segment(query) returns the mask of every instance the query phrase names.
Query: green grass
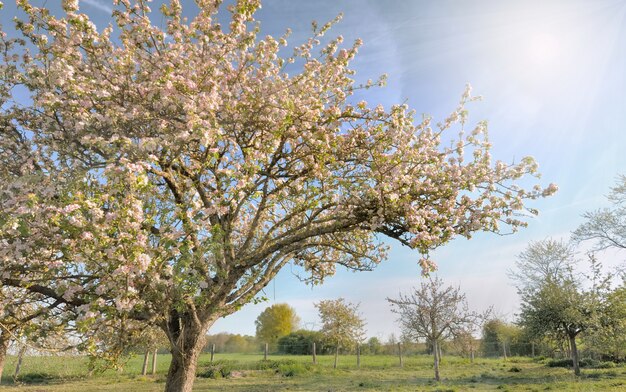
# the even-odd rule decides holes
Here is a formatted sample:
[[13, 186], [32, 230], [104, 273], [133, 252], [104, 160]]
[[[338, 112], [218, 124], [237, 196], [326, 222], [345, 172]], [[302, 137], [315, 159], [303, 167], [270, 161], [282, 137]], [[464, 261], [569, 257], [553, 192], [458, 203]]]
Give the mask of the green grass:
[[[397, 356], [362, 356], [360, 369], [356, 369], [356, 358], [352, 356], [340, 356], [338, 369], [332, 369], [333, 356], [318, 356], [318, 365], [313, 365], [310, 356], [283, 356], [271, 355], [268, 362], [261, 362], [262, 354], [217, 354], [215, 358], [219, 366], [226, 366], [229, 377], [197, 378], [194, 391], [334, 391], [459, 391], [626, 391], [626, 366], [622, 365], [611, 369], [584, 369], [582, 377], [576, 379], [568, 369], [547, 367], [545, 363], [525, 358], [511, 358], [507, 361], [477, 358], [473, 364], [466, 359], [455, 357], [445, 357], [441, 366], [442, 382], [433, 382], [432, 358], [428, 356], [413, 356], [404, 358], [404, 367], [400, 369]], [[14, 386], [10, 377], [14, 368], [14, 357], [7, 361], [0, 391], [49, 391], [54, 392], [69, 391], [124, 391], [141, 392], [162, 391], [169, 361], [169, 355], [159, 355], [156, 376], [139, 376], [143, 357], [137, 356], [128, 361], [122, 372], [110, 371], [87, 377], [87, 360], [80, 357], [26, 357], [23, 362], [21, 382]], [[200, 357], [198, 374], [216, 374], [211, 369], [208, 354]]]

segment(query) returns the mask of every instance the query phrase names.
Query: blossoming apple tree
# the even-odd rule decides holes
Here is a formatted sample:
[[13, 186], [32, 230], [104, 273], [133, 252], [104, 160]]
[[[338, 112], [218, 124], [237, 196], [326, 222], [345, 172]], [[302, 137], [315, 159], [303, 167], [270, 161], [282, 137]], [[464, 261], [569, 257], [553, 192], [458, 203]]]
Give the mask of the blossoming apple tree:
[[[190, 391], [207, 329], [218, 319], [249, 303], [287, 262], [300, 266], [312, 282], [320, 282], [340, 265], [356, 270], [371, 268], [386, 256], [382, 236], [393, 239], [421, 253], [420, 263], [425, 272], [434, 268], [428, 252], [458, 236], [469, 237], [476, 231], [515, 230], [524, 224], [525, 201], [553, 193], [557, 187], [523, 189], [518, 180], [537, 171], [532, 157], [511, 165], [491, 160], [485, 122], [469, 128], [465, 103], [472, 99], [468, 89], [456, 111], [436, 126], [429, 117], [417, 122], [405, 104], [386, 108], [351, 99], [356, 89], [373, 87], [376, 83], [355, 84], [350, 64], [362, 42], [344, 46], [341, 36], [330, 40], [323, 37], [333, 23], [315, 27], [311, 38], [287, 53], [287, 36], [261, 38], [253, 17], [259, 0], [240, 0], [230, 7], [230, 24], [223, 27], [218, 20], [219, 1], [197, 0], [198, 13], [191, 21], [183, 17], [179, 0], [161, 8], [164, 23], [153, 25], [147, 0], [115, 0], [114, 24], [99, 31], [73, 0], [64, 0], [61, 18], [25, 0], [16, 1], [28, 17], [16, 23], [26, 43], [2, 35], [0, 174], [0, 277], [3, 285], [24, 288], [81, 313], [75, 324], [84, 330], [103, 325], [157, 325], [165, 331], [172, 345], [172, 360], [166, 384], [167, 391]], [[16, 98], [28, 90], [29, 99]]]

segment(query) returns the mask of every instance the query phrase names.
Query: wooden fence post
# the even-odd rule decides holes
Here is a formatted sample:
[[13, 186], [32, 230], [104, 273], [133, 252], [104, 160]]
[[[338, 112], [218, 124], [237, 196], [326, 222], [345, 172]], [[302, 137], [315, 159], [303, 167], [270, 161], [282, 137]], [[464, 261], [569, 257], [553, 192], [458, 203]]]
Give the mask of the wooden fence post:
[[146, 351], [144, 355], [143, 365], [142, 368], [142, 372], [141, 374], [145, 376], [147, 373], [148, 360], [150, 351], [147, 348]]
[[312, 350], [313, 364], [316, 364], [316, 344], [314, 341], [312, 344]]
[[20, 348], [19, 352], [18, 353], [18, 357], [16, 366], [15, 371], [13, 377], [14, 383], [18, 379], [22, 364], [24, 355], [27, 347], [24, 343]]
[[158, 350], [156, 349], [154, 349], [152, 359], [152, 365], [151, 374], [154, 375], [156, 374], [157, 358]]
[[403, 367], [403, 363], [402, 350], [401, 344], [402, 343], [398, 342], [398, 351], [399, 357], [400, 367]]
[[214, 342], [211, 346], [210, 358], [210, 362], [213, 362], [214, 358], [215, 349], [215, 345]]

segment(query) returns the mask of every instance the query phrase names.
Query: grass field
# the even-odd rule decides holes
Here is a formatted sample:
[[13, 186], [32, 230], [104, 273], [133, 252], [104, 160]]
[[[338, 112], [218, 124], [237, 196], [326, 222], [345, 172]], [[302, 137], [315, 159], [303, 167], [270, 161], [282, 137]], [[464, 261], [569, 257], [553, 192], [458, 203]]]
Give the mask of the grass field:
[[[244, 354], [220, 354], [215, 356], [215, 363], [211, 365], [207, 354], [201, 358], [198, 373], [203, 376], [196, 380], [194, 391], [379, 391], [599, 391], [626, 391], [626, 366], [622, 365], [611, 369], [583, 369], [583, 375], [576, 379], [568, 369], [547, 367], [543, 362], [525, 358], [511, 358], [507, 361], [477, 358], [474, 363], [458, 357], [444, 357], [441, 369], [442, 380], [439, 384], [433, 381], [432, 358], [428, 356], [413, 356], [404, 358], [404, 366], [400, 369], [397, 356], [362, 356], [360, 369], [356, 369], [356, 358], [352, 356], [340, 356], [339, 369], [333, 370], [331, 356], [318, 356], [318, 365], [313, 365], [309, 356], [270, 356], [270, 361], [262, 362], [262, 355]], [[1, 391], [123, 391], [142, 392], [162, 390], [169, 359], [168, 355], [159, 355], [157, 374], [153, 376], [139, 376], [143, 357], [134, 357], [129, 361], [122, 372], [111, 371], [87, 377], [86, 360], [82, 358], [52, 357], [26, 357], [23, 361], [21, 383], [13, 384], [10, 376], [14, 367], [14, 358], [10, 358], [6, 366]], [[220, 376], [220, 369], [231, 376], [224, 378]], [[218, 378], [205, 378], [216, 374]]]

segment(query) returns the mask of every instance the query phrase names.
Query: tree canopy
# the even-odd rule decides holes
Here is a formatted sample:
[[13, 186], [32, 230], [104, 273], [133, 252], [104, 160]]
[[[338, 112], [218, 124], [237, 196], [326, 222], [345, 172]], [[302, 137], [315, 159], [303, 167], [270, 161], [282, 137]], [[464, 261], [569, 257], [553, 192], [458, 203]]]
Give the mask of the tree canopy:
[[[426, 115], [418, 122], [407, 105], [382, 106], [353, 99], [353, 93], [384, 82], [356, 85], [350, 64], [361, 46], [360, 40], [346, 46], [342, 37], [324, 38], [334, 21], [314, 28], [311, 38], [294, 46], [291, 56], [286, 51], [288, 35], [261, 37], [254, 16], [259, 0], [239, 0], [226, 7], [219, 1], [197, 0], [197, 15], [184, 19], [180, 1], [172, 0], [160, 8], [161, 16], [155, 16], [146, 0], [119, 0], [114, 3], [113, 25], [99, 30], [79, 8], [78, 0], [64, 0], [58, 17], [26, 0], [17, 1], [27, 18], [16, 22], [21, 39], [0, 35], [0, 215], [0, 278], [3, 285], [23, 288], [79, 312], [75, 322], [85, 332], [102, 327], [132, 338], [132, 330], [149, 324], [161, 327], [171, 341], [172, 359], [166, 390], [190, 390], [206, 330], [219, 318], [232, 313], [252, 300], [287, 262], [302, 267], [314, 283], [334, 273], [338, 264], [354, 270], [370, 269], [386, 256], [380, 236], [392, 238], [420, 253], [424, 272], [435, 268], [427, 254], [458, 236], [470, 238], [475, 231], [514, 231], [525, 224], [525, 201], [552, 194], [557, 186], [522, 188], [518, 180], [537, 173], [537, 164], [530, 156], [511, 164], [492, 160], [485, 121], [470, 127], [466, 105], [473, 99], [468, 88], [453, 113], [438, 124]], [[223, 27], [221, 13], [230, 13], [230, 23]], [[102, 347], [91, 344], [91, 353], [100, 353]]]

